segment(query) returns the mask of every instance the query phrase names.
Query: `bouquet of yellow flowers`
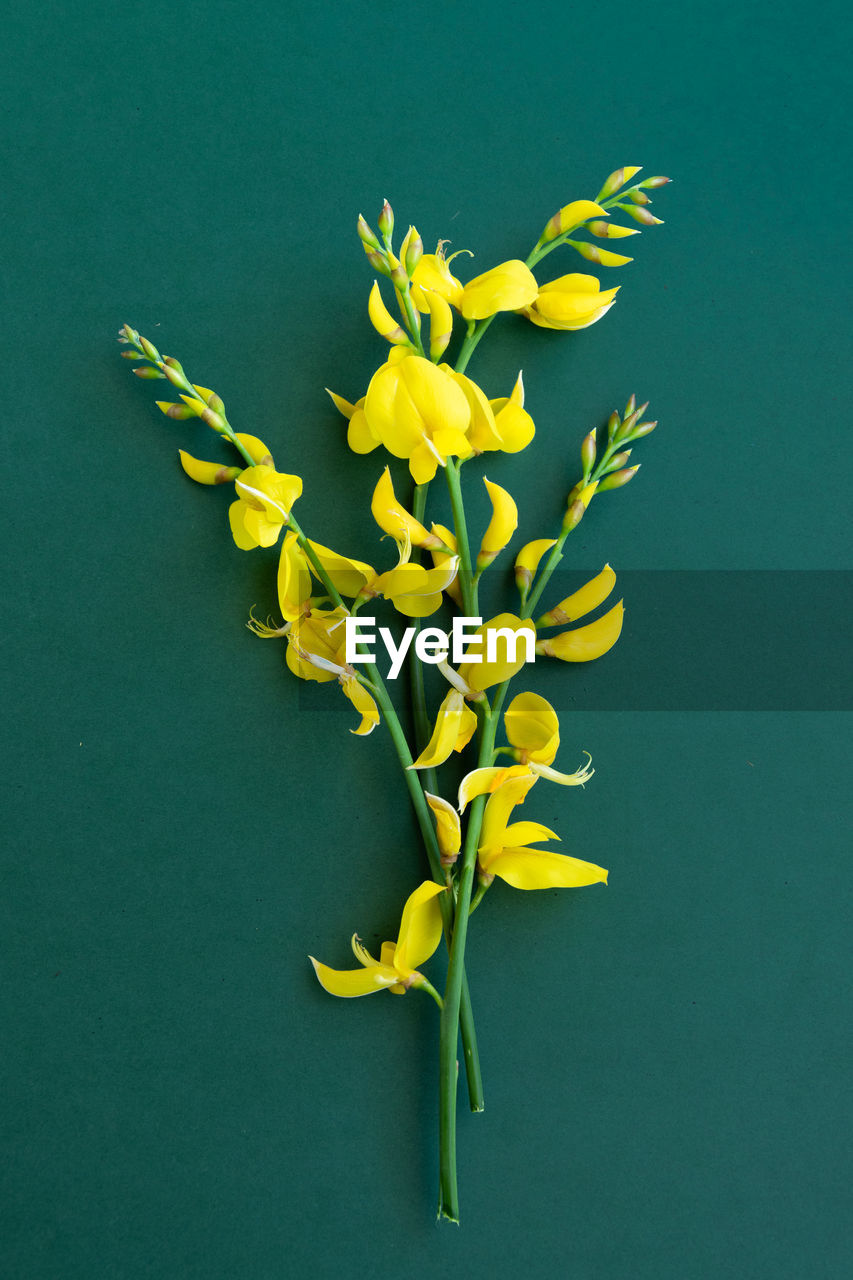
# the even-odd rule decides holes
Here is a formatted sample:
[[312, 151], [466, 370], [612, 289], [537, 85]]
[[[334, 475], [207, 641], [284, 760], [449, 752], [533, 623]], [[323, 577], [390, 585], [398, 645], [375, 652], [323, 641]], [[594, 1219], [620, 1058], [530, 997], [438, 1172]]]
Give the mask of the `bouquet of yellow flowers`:
[[[569, 772], [556, 767], [561, 732], [557, 712], [543, 696], [523, 690], [507, 701], [512, 680], [539, 657], [586, 663], [607, 653], [621, 636], [623, 602], [604, 609], [617, 580], [609, 564], [575, 593], [537, 613], [567, 540], [597, 496], [628, 484], [639, 468], [630, 461], [634, 444], [657, 426], [634, 400], [582, 440], [576, 483], [568, 494], [561, 529], [523, 545], [514, 556], [514, 608], [484, 619], [478, 597], [482, 575], [509, 546], [518, 524], [518, 508], [508, 489], [483, 476], [492, 514], [477, 546], [466, 519], [462, 468], [488, 452], [516, 453], [530, 445], [535, 433], [520, 374], [492, 398], [465, 373], [473, 352], [499, 313], [514, 312], [542, 328], [573, 331], [595, 324], [615, 303], [619, 286], [602, 289], [597, 276], [575, 271], [541, 283], [533, 272], [553, 251], [565, 247], [601, 268], [618, 268], [632, 260], [596, 242], [629, 237], [661, 221], [650, 213], [648, 192], [670, 181], [662, 176], [633, 181], [640, 170], [632, 165], [611, 173], [594, 200], [576, 199], [552, 216], [526, 260], [510, 259], [463, 283], [444, 240], [428, 255], [413, 225], [395, 249], [393, 211], [385, 201], [374, 230], [359, 216], [357, 231], [375, 278], [368, 300], [368, 319], [391, 349], [358, 400], [328, 393], [346, 421], [348, 447], [362, 455], [380, 448], [408, 464], [414, 491], [398, 497], [402, 478], [380, 463], [370, 505], [377, 527], [396, 544], [396, 565], [381, 567], [330, 548], [304, 531], [293, 509], [303, 490], [300, 476], [278, 469], [268, 446], [254, 435], [234, 429], [216, 392], [191, 381], [180, 364], [126, 324], [119, 334], [139, 378], [169, 380], [179, 399], [156, 402], [165, 415], [179, 421], [199, 417], [236, 451], [237, 465], [179, 454], [186, 475], [202, 485], [234, 485], [229, 520], [234, 543], [244, 551], [281, 544], [276, 577], [280, 619], [249, 618], [248, 625], [258, 637], [283, 640], [289, 670], [301, 680], [339, 685], [358, 719], [351, 732], [364, 738], [382, 723], [392, 739], [423, 841], [428, 874], [404, 902], [397, 936], [373, 956], [353, 933], [354, 968], [338, 969], [310, 957], [318, 981], [328, 993], [343, 998], [421, 990], [439, 1007], [439, 1217], [459, 1222], [456, 1158], [457, 1059], [460, 1041], [471, 1110], [483, 1111], [483, 1089], [465, 957], [471, 916], [497, 876], [519, 891], [607, 883], [606, 869], [542, 846], [560, 838], [550, 828], [515, 814], [539, 780], [566, 787], [583, 786], [593, 774], [590, 757]], [[429, 488], [441, 471], [449, 493], [453, 528], [427, 519]], [[416, 742], [410, 744], [390, 689], [406, 667]], [[450, 960], [442, 992], [423, 971], [444, 938]], [[423, 665], [437, 667], [447, 691], [435, 709], [428, 706]], [[405, 628], [383, 626], [369, 612], [380, 599], [389, 602]], [[437, 780], [437, 770], [458, 755], [461, 768], [451, 786]], [[465, 331], [453, 364], [444, 360], [456, 329]]]

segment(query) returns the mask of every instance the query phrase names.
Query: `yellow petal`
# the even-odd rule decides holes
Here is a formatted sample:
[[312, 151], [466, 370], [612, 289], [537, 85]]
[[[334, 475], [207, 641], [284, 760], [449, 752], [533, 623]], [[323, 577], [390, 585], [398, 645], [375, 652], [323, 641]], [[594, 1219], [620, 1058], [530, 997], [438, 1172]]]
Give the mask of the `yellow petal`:
[[509, 398], [505, 400], [491, 402], [495, 417], [496, 427], [502, 442], [500, 446], [502, 452], [515, 453], [521, 451], [532, 441], [535, 433], [535, 425], [531, 416], [524, 408], [524, 394], [522, 374], [520, 372], [514, 388]]
[[246, 433], [239, 432], [234, 435], [247, 451], [256, 465], [265, 465], [273, 468], [273, 459], [270, 451], [263, 441], [257, 437]]
[[567, 232], [575, 229], [591, 218], [609, 216], [606, 210], [594, 202], [587, 200], [576, 200], [563, 207], [549, 221], [541, 238], [542, 243], [546, 243]]
[[293, 531], [285, 536], [281, 549], [277, 580], [279, 607], [285, 621], [294, 621], [303, 611], [303, 605], [311, 597], [312, 581], [305, 555], [299, 547], [297, 536]]
[[368, 995], [386, 988], [398, 982], [398, 976], [394, 970], [382, 965], [373, 965], [355, 970], [340, 971], [328, 967], [309, 956], [318, 980], [327, 992], [338, 997], [350, 998]]
[[467, 429], [467, 438], [471, 448], [476, 452], [503, 449], [503, 440], [496, 426], [495, 414], [490, 403], [481, 389], [473, 380], [445, 365], [441, 365], [442, 370], [447, 372], [464, 394], [468, 404], [469, 418]]
[[341, 396], [335, 393], [328, 388], [324, 388], [332, 400], [335, 406], [342, 415], [350, 420], [356, 410], [356, 406]]
[[394, 957], [394, 966], [398, 973], [414, 970], [432, 956], [439, 944], [442, 934], [442, 924], [441, 911], [436, 897], [445, 890], [445, 886], [428, 881], [421, 884], [408, 898], [404, 907]]
[[405, 532], [413, 545], [423, 547], [436, 546], [440, 540], [432, 534], [401, 505], [395, 494], [389, 468], [386, 466], [374, 490], [371, 503], [371, 511], [376, 522], [382, 530], [397, 539]]
[[448, 865], [456, 860], [461, 848], [461, 828], [459, 816], [450, 803], [441, 797], [424, 791], [425, 797], [435, 819], [438, 842], [443, 864]]
[[559, 743], [559, 721], [555, 710], [546, 699], [534, 693], [519, 693], [512, 701], [504, 714], [504, 723], [508, 741], [523, 753], [525, 761], [529, 759], [548, 765], [554, 760]]
[[583, 586], [562, 601], [539, 620], [537, 625], [562, 625], [576, 620], [591, 612], [601, 604], [612, 591], [616, 581], [616, 575], [607, 563], [601, 572]]
[[555, 839], [559, 841], [560, 837], [557, 833], [540, 823], [528, 820], [508, 824], [504, 831], [505, 847], [514, 847], [544, 840]]
[[380, 335], [393, 344], [409, 344], [408, 336], [405, 331], [388, 311], [382, 299], [378, 281], [374, 281], [369, 298], [368, 307], [369, 317], [374, 327]]
[[355, 735], [364, 736], [370, 734], [379, 722], [379, 712], [375, 701], [369, 691], [354, 677], [341, 680], [342, 691], [362, 717], [358, 728], [349, 731]]
[[[459, 674], [473, 691], [481, 691], [510, 678], [518, 672], [526, 661], [527, 646], [522, 633], [536, 634], [532, 621], [522, 620], [512, 614], [504, 613], [490, 620], [477, 629], [475, 639], [469, 647], [473, 653], [481, 655], [482, 660], [477, 663], [465, 661], [459, 668]], [[487, 660], [489, 636], [490, 632], [494, 645], [495, 657], [492, 661]]]
[[478, 320], [506, 310], [516, 310], [531, 304], [537, 295], [538, 285], [530, 269], [521, 260], [510, 260], [495, 267], [472, 280], [465, 287], [462, 294], [461, 309], [464, 318]]
[[623, 621], [623, 604], [620, 600], [610, 611], [594, 622], [582, 627], [562, 632], [551, 638], [538, 641], [536, 647], [538, 653], [571, 662], [580, 662], [593, 660], [601, 656], [614, 646], [621, 632]]
[[424, 290], [423, 295], [430, 311], [430, 338], [429, 345], [430, 357], [433, 362], [437, 362], [443, 354], [449, 344], [453, 327], [453, 317], [451, 309], [447, 301], [437, 292], [430, 290]]
[[480, 838], [480, 850], [495, 849], [503, 847], [508, 818], [513, 808], [522, 803], [536, 781], [536, 775], [526, 772], [521, 776], [515, 775], [506, 780], [491, 793], [485, 807]]
[[420, 311], [426, 313], [429, 307], [426, 291], [429, 290], [437, 294], [458, 309], [462, 296], [463, 287], [460, 281], [451, 273], [440, 243], [435, 254], [426, 254], [422, 256], [415, 269], [412, 279], [411, 295], [413, 301]]
[[556, 544], [556, 539], [538, 539], [525, 544], [516, 558], [515, 564], [517, 568], [523, 568], [529, 570], [531, 574], [535, 573], [544, 554]]
[[[470, 739], [476, 727], [476, 714], [465, 707], [463, 695], [457, 689], [451, 689], [440, 706], [431, 738], [426, 747], [410, 767], [412, 769], [422, 769], [436, 767], [446, 761], [454, 751], [461, 751]], [[463, 715], [467, 711], [468, 715], [463, 724]]]
[[360, 454], [366, 454], [379, 447], [380, 441], [368, 424], [363, 408], [357, 406], [350, 420], [347, 433], [347, 443], [351, 451]]
[[320, 563], [340, 595], [350, 597], [356, 597], [365, 586], [376, 578], [375, 570], [368, 564], [338, 553], [314, 541], [309, 541], [310, 546], [317, 556]]
[[235, 480], [242, 472], [242, 468], [229, 467], [223, 464], [196, 459], [183, 450], [179, 450], [179, 454], [181, 465], [185, 473], [196, 482], [206, 485], [216, 485]]
[[463, 778], [458, 791], [458, 812], [463, 813], [468, 804], [475, 797], [492, 793], [507, 780], [514, 777], [529, 777], [532, 771], [525, 765], [515, 765], [507, 767], [489, 767], [476, 769], [470, 772]]
[[229, 505], [229, 521], [233, 537], [236, 544], [240, 549], [249, 550], [253, 549], [259, 545], [258, 541], [252, 535], [246, 527], [245, 518], [249, 510], [244, 502], [238, 500]]
[[526, 848], [507, 848], [495, 854], [481, 857], [481, 864], [488, 873], [500, 877], [516, 889], [529, 890], [563, 887], [581, 887], [600, 882], [607, 882], [607, 871], [593, 864], [548, 850], [541, 850]]
[[484, 481], [492, 506], [492, 517], [483, 537], [475, 568], [479, 571], [492, 563], [501, 550], [507, 545], [516, 529], [518, 522], [518, 511], [515, 501], [505, 489], [484, 477]]

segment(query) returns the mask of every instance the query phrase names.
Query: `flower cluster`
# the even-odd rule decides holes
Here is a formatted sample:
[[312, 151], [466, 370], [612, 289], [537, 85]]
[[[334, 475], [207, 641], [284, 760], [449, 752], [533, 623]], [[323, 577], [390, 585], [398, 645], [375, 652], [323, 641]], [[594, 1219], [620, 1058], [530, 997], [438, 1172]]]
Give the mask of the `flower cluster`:
[[[287, 668], [299, 679], [339, 685], [360, 719], [352, 733], [365, 737], [383, 722], [393, 742], [422, 836], [429, 874], [406, 899], [396, 940], [384, 942], [376, 959], [354, 934], [351, 945], [358, 967], [338, 969], [310, 958], [322, 988], [341, 998], [424, 990], [440, 1007], [440, 1215], [459, 1220], [455, 1159], [456, 1045], [461, 1032], [471, 1109], [482, 1110], [482, 1084], [464, 961], [470, 918], [496, 879], [518, 891], [606, 884], [608, 871], [582, 858], [541, 846], [560, 839], [549, 827], [515, 814], [538, 783], [581, 789], [592, 777], [591, 757], [568, 773], [557, 766], [561, 724], [554, 706], [537, 692], [520, 691], [505, 706], [510, 684], [536, 656], [577, 663], [598, 659], [614, 648], [623, 627], [623, 601], [608, 605], [617, 579], [609, 565], [567, 597], [537, 611], [569, 537], [598, 495], [624, 487], [639, 469], [629, 464], [634, 444], [654, 429], [634, 400], [582, 440], [576, 481], [566, 495], [561, 528], [525, 543], [514, 554], [514, 605], [483, 619], [478, 598], [482, 575], [510, 546], [519, 522], [519, 508], [508, 488], [483, 475], [492, 513], [476, 544], [465, 511], [463, 467], [486, 453], [514, 454], [532, 444], [535, 432], [520, 373], [492, 397], [466, 373], [470, 358], [495, 317], [510, 312], [540, 328], [572, 332], [598, 323], [614, 305], [618, 291], [583, 271], [540, 281], [534, 271], [551, 252], [564, 248], [607, 270], [632, 261], [596, 242], [626, 238], [655, 223], [648, 193], [669, 181], [658, 176], [634, 182], [639, 169], [627, 166], [612, 173], [594, 199], [574, 199], [550, 218], [525, 261], [512, 257], [466, 280], [444, 240], [429, 254], [413, 225], [395, 249], [393, 212], [386, 200], [374, 230], [359, 216], [358, 234], [375, 277], [367, 301], [368, 319], [390, 348], [358, 400], [328, 393], [348, 424], [347, 444], [360, 455], [380, 449], [405, 463], [415, 486], [410, 497], [400, 498], [402, 478], [381, 462], [368, 503], [378, 531], [396, 550], [396, 562], [330, 548], [304, 531], [294, 510], [303, 490], [300, 476], [279, 470], [265, 442], [231, 427], [222, 399], [210, 389], [191, 382], [178, 362], [126, 325], [119, 336], [140, 377], [168, 380], [179, 399], [157, 403], [171, 420], [201, 419], [238, 453], [240, 466], [179, 454], [186, 475], [203, 486], [234, 486], [228, 516], [233, 541], [242, 551], [278, 546], [278, 617], [247, 623], [256, 636], [283, 641]], [[396, 658], [390, 677], [408, 660], [416, 742], [409, 741], [387, 683], [373, 656], [348, 646], [360, 610], [379, 601], [406, 621], [417, 644], [407, 651], [391, 626], [378, 629]], [[426, 520], [429, 486], [440, 472], [447, 484], [453, 527]], [[421, 972], [445, 936], [450, 957], [443, 993]], [[431, 715], [419, 656], [430, 653], [445, 686]], [[454, 612], [467, 643], [456, 653]]]

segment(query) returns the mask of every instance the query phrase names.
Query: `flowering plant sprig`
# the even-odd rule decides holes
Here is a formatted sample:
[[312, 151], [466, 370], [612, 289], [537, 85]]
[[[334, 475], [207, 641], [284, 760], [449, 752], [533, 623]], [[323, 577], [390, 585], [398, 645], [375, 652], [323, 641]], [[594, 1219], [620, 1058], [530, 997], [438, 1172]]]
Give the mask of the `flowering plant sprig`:
[[[311, 958], [319, 983], [341, 998], [423, 989], [439, 1006], [439, 1216], [459, 1221], [456, 1157], [457, 1052], [460, 1035], [471, 1109], [483, 1111], [483, 1089], [465, 961], [469, 921], [497, 877], [517, 890], [586, 886], [607, 881], [607, 870], [575, 856], [539, 847], [560, 837], [535, 820], [518, 820], [515, 812], [539, 781], [581, 788], [592, 778], [591, 756], [570, 771], [556, 767], [561, 730], [556, 709], [542, 695], [521, 691], [504, 707], [511, 681], [537, 656], [581, 663], [603, 657], [620, 638], [623, 601], [607, 606], [617, 580], [609, 565], [569, 596], [537, 612], [568, 538], [598, 495], [625, 486], [637, 473], [631, 450], [656, 427], [634, 399], [582, 439], [578, 471], [559, 531], [527, 542], [515, 555], [516, 608], [483, 620], [478, 599], [482, 575], [509, 546], [518, 525], [518, 508], [509, 490], [483, 475], [492, 513], [477, 545], [466, 520], [462, 467], [484, 453], [515, 453], [530, 445], [535, 433], [520, 373], [490, 398], [465, 372], [473, 352], [499, 313], [513, 312], [540, 327], [574, 332], [600, 321], [614, 304], [620, 286], [602, 289], [598, 277], [575, 271], [540, 283], [533, 271], [551, 252], [564, 247], [603, 268], [619, 268], [632, 259], [596, 245], [595, 240], [623, 239], [661, 221], [649, 213], [649, 192], [669, 181], [659, 176], [632, 183], [640, 169], [631, 165], [611, 173], [594, 200], [574, 199], [550, 218], [526, 260], [509, 259], [462, 283], [451, 268], [459, 254], [446, 255], [443, 240], [430, 255], [413, 225], [395, 250], [393, 211], [386, 200], [374, 229], [359, 215], [357, 231], [375, 276], [367, 301], [368, 320], [391, 348], [360, 399], [328, 393], [348, 423], [347, 444], [358, 454], [380, 449], [405, 462], [415, 484], [410, 503], [400, 498], [389, 466], [380, 467], [369, 505], [379, 531], [397, 546], [396, 563], [384, 567], [330, 548], [305, 532], [293, 510], [303, 490], [300, 476], [278, 470], [264, 441], [233, 428], [218, 394], [189, 380], [182, 367], [127, 324], [119, 335], [141, 378], [168, 380], [180, 399], [157, 402], [164, 415], [178, 421], [200, 418], [238, 453], [239, 465], [179, 455], [184, 472], [198, 484], [235, 486], [228, 515], [233, 541], [244, 551], [279, 545], [277, 584], [280, 620], [249, 617], [248, 626], [258, 637], [284, 641], [287, 667], [299, 679], [338, 684], [360, 719], [351, 732], [364, 738], [383, 722], [392, 740], [421, 834], [430, 877], [413, 890], [404, 906], [396, 941], [383, 943], [378, 959], [353, 935], [352, 950], [359, 967], [338, 969]], [[416, 742], [410, 745], [388, 685], [407, 664]], [[454, 527], [427, 521], [428, 487], [441, 470], [447, 484]], [[444, 936], [450, 958], [443, 995], [421, 970]], [[402, 635], [361, 611], [382, 598], [408, 623]], [[447, 683], [439, 706], [429, 711], [423, 664], [435, 664]], [[439, 783], [436, 771], [458, 756], [461, 774], [455, 784]], [[444, 362], [458, 318], [465, 332], [453, 365]], [[371, 645], [384, 641], [390, 660], [387, 683]], [[615, 210], [639, 226], [609, 220]]]

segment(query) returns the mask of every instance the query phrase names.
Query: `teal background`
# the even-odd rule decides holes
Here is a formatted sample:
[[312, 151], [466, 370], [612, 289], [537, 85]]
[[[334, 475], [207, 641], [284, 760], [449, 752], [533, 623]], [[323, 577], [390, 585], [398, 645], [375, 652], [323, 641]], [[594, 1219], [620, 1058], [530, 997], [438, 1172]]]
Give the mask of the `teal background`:
[[[343, 966], [354, 928], [370, 943], [394, 934], [401, 902], [422, 872], [415, 835], [386, 740], [350, 738], [351, 710], [335, 692], [309, 703], [274, 645], [258, 644], [243, 626], [249, 607], [274, 608], [274, 555], [243, 555], [229, 543], [225, 493], [191, 487], [176, 466], [176, 445], [214, 456], [202, 428], [167, 422], [152, 405], [164, 386], [133, 380], [113, 338], [126, 319], [223, 395], [234, 423], [269, 440], [279, 465], [305, 476], [299, 517], [323, 542], [381, 555], [364, 509], [380, 463], [348, 454], [324, 385], [355, 399], [384, 353], [364, 311], [371, 278], [353, 228], [388, 196], [401, 223], [476, 251], [476, 270], [526, 252], [551, 212], [629, 162], [676, 179], [654, 202], [666, 225], [634, 238], [618, 304], [602, 323], [576, 335], [543, 333], [513, 318], [496, 324], [469, 369], [492, 395], [506, 394], [522, 366], [538, 437], [523, 456], [489, 459], [488, 473], [518, 497], [522, 537], [544, 536], [559, 519], [581, 436], [635, 390], [660, 421], [633, 485], [597, 504], [570, 543], [573, 582], [608, 559], [617, 570], [835, 570], [849, 568], [846, 373], [849, 69], [838, 53], [850, 26], [847, 5], [682, 4], [333, 6], [152, 0], [136, 8], [85, 0], [10, 13], [3, 30], [4, 110], [10, 145], [2, 187], [5, 435], [4, 887], [2, 1273], [11, 1280], [277, 1280], [284, 1277], [572, 1276], [582, 1280], [761, 1280], [848, 1275], [848, 1071], [849, 715], [828, 711], [688, 711], [596, 710], [574, 668], [537, 667], [532, 685], [566, 708], [560, 763], [570, 769], [588, 748], [598, 773], [584, 792], [536, 789], [536, 818], [563, 831], [566, 849], [612, 868], [609, 889], [520, 895], [499, 883], [475, 918], [469, 961], [486, 1079], [487, 1113], [460, 1116], [461, 1230], [434, 1225], [436, 1009], [420, 998], [333, 1002], [313, 983], [306, 952]], [[688, 649], [659, 634], [659, 660], [681, 681], [719, 649], [712, 599], [704, 638]], [[793, 661], [818, 665], [823, 638], [798, 626]], [[596, 667], [597, 680], [624, 661], [621, 647]], [[567, 250], [546, 277], [577, 268]]]

